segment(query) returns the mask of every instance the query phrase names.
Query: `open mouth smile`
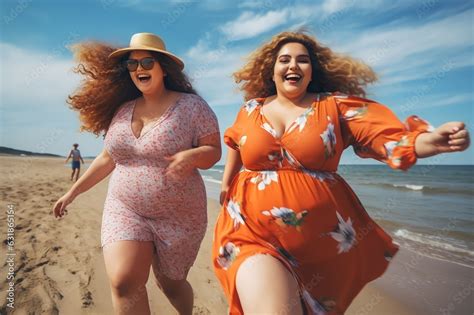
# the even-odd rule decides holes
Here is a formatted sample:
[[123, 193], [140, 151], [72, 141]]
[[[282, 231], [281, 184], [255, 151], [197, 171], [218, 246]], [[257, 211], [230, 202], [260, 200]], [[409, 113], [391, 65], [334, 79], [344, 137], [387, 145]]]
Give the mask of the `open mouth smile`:
[[138, 76], [137, 74], [137, 79], [142, 83], [146, 83], [150, 81], [151, 79], [151, 75], [145, 74], [139, 74]]
[[284, 76], [284, 79], [290, 83], [295, 83], [299, 82], [302, 78], [302, 76], [298, 74], [294, 73], [292, 73]]

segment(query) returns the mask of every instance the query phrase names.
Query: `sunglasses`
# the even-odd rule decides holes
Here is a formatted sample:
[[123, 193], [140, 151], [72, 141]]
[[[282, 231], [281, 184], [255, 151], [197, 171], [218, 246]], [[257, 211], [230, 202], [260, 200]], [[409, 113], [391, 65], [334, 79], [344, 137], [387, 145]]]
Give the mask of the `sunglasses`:
[[129, 72], [133, 72], [137, 70], [139, 63], [143, 69], [146, 70], [150, 70], [153, 68], [155, 61], [156, 60], [152, 57], [146, 57], [139, 60], [135, 59], [130, 59], [126, 60], [123, 62], [125, 67], [126, 67]]

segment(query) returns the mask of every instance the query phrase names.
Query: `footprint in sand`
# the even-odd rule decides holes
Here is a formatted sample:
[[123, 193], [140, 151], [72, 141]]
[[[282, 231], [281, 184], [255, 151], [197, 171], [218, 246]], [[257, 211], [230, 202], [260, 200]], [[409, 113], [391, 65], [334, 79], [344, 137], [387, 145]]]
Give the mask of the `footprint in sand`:
[[211, 314], [210, 310], [205, 307], [201, 306], [194, 306], [193, 309], [193, 315], [209, 315]]
[[85, 308], [89, 307], [94, 304], [91, 292], [87, 290], [83, 295], [82, 298], [82, 307]]
[[43, 261], [31, 267], [28, 267], [24, 269], [24, 273], [29, 272], [44, 265], [49, 263], [51, 261], [47, 260], [44, 260], [46, 261]]

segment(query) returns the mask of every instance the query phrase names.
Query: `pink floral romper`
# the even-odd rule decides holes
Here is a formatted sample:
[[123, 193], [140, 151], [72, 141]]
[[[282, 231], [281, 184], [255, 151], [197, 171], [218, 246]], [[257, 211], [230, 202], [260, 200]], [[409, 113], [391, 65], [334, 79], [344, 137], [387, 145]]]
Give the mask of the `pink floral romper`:
[[136, 100], [129, 101], [119, 107], [114, 116], [105, 138], [105, 147], [115, 162], [116, 166], [110, 179], [107, 196], [104, 207], [101, 237], [102, 246], [122, 240], [153, 241], [158, 257], [159, 270], [169, 278], [177, 280], [185, 278], [186, 273], [193, 263], [196, 257], [207, 226], [206, 197], [205, 186], [197, 169], [190, 176], [180, 179], [175, 179], [165, 175], [166, 169], [169, 163], [164, 157], [173, 155], [178, 152], [196, 147], [200, 138], [219, 132], [216, 116], [204, 100], [197, 95], [189, 94], [182, 94], [175, 104], [169, 107], [166, 112], [137, 138], [130, 129]]

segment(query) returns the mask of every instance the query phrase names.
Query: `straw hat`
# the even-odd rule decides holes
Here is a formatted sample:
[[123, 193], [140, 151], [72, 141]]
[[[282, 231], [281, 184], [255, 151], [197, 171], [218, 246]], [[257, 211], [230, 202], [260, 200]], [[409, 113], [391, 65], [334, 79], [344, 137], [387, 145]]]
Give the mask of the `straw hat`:
[[158, 52], [165, 55], [169, 57], [178, 64], [181, 70], [184, 68], [184, 62], [179, 58], [173, 54], [167, 51], [164, 43], [162, 39], [158, 36], [154, 34], [150, 33], [135, 33], [131, 38], [129, 47], [116, 50], [109, 55], [109, 58], [115, 58], [120, 57], [127, 53], [131, 51], [138, 50], [142, 50], [153, 51]]

